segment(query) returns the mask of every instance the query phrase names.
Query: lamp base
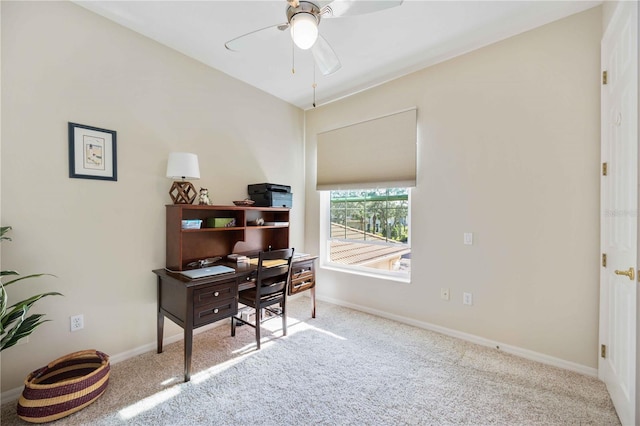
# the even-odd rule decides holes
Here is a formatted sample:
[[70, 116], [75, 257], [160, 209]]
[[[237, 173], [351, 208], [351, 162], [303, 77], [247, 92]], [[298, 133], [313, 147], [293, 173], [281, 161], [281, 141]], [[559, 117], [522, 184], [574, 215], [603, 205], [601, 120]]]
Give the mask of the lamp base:
[[194, 186], [190, 182], [180, 181], [182, 182], [174, 181], [170, 189], [169, 194], [174, 204], [191, 204], [195, 199], [197, 194]]

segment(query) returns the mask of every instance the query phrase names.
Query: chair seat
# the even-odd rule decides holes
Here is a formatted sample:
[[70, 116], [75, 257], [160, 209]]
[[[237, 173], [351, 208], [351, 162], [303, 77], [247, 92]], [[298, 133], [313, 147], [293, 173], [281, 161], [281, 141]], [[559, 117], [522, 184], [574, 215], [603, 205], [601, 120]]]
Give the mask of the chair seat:
[[[245, 305], [255, 307], [256, 295], [256, 291], [253, 289], [239, 293], [239, 302]], [[270, 305], [278, 302], [285, 297], [281, 294], [272, 294], [270, 295], [266, 295], [260, 298], [260, 305], [266, 303]]]

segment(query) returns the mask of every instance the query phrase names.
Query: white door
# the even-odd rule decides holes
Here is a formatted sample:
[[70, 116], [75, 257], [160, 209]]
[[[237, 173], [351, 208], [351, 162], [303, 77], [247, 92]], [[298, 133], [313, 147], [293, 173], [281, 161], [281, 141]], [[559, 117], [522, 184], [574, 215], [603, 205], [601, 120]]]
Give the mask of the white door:
[[603, 38], [601, 54], [602, 69], [607, 72], [607, 83], [602, 85], [601, 98], [601, 133], [602, 161], [607, 167], [606, 176], [601, 177], [601, 249], [607, 256], [607, 266], [601, 268], [600, 311], [600, 343], [606, 346], [606, 356], [599, 358], [599, 376], [606, 384], [621, 421], [625, 425], [634, 425], [640, 421], [636, 416], [636, 347], [637, 333], [638, 198], [638, 2], [619, 2]]

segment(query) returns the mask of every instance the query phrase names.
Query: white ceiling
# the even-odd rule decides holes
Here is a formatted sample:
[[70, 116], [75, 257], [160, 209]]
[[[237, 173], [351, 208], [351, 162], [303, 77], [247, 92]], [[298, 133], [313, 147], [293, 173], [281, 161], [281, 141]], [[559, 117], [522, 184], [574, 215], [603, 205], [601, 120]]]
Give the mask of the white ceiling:
[[[321, 20], [320, 32], [331, 45], [342, 63], [342, 68], [332, 75], [323, 76], [316, 70], [317, 106], [331, 101], [564, 17], [596, 6], [603, 1], [445, 1], [405, 0], [401, 6], [365, 15]], [[285, 12], [287, 4], [285, 0], [218, 1], [75, 1], [88, 9], [303, 109], [311, 108], [313, 100], [314, 63], [311, 51], [293, 50], [288, 31], [269, 31], [251, 39], [250, 47], [240, 52], [226, 50], [224, 43], [242, 34], [268, 26], [286, 22]], [[291, 73], [293, 59], [295, 59], [295, 74]], [[322, 5], [328, 1], [317, 1]]]

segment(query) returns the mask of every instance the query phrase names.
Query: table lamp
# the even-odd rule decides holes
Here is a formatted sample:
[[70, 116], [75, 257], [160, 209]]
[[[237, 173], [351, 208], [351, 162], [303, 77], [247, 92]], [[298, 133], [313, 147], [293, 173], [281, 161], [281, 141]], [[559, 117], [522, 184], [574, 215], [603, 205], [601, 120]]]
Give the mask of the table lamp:
[[196, 154], [179, 152], [169, 154], [166, 174], [168, 178], [175, 179], [170, 189], [169, 193], [174, 204], [190, 204], [196, 199], [196, 191], [194, 186], [189, 182], [184, 179], [199, 179], [200, 177], [198, 158]]

